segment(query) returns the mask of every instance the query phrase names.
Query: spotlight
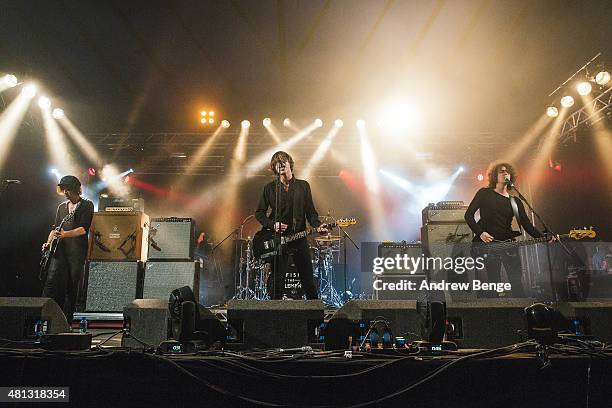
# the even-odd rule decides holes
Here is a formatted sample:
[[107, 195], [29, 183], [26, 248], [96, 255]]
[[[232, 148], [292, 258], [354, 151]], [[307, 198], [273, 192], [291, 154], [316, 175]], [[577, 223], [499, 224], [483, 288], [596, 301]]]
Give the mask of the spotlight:
[[556, 323], [558, 320], [558, 313], [550, 306], [540, 303], [536, 303], [524, 309], [524, 314], [527, 325], [527, 337], [544, 344], [553, 344], [557, 339], [557, 334]]
[[244, 129], [246, 129], [250, 127], [250, 122], [247, 120], [243, 120], [241, 123], [241, 127]]
[[221, 126], [224, 128], [229, 128], [230, 126], [230, 122], [228, 120], [224, 120], [221, 122]]
[[547, 117], [548, 116], [552, 118], [557, 117], [559, 113], [557, 108], [554, 106], [549, 106], [546, 110]]
[[463, 172], [465, 170], [463, 166], [461, 166], [458, 168], [458, 172]]
[[208, 119], [208, 123], [211, 124], [213, 124], [215, 121], [215, 119], [211, 117], [211, 118]]
[[125, 182], [123, 183], [127, 183], [125, 184], [129, 183], [130, 179], [130, 176], [125, 176], [123, 181]]
[[207, 123], [207, 119], [204, 117], [202, 117], [200, 121], [201, 121], [202, 124], [206, 124]]
[[361, 119], [358, 119], [356, 122], [356, 126], [359, 128], [361, 128], [365, 127], [365, 120]]
[[591, 84], [590, 83], [585, 81], [586, 82], [580, 82], [576, 87], [577, 91], [579, 94], [580, 95], [585, 96], [589, 94], [591, 92], [592, 88]]
[[602, 71], [598, 73], [595, 78], [597, 84], [602, 85], [603, 85], [607, 84], [610, 80], [611, 77], [609, 72], [605, 71]]
[[62, 119], [65, 115], [64, 111], [60, 108], [55, 108], [52, 112], [52, 114], [53, 118], [58, 119]]
[[477, 178], [478, 181], [481, 182], [484, 180], [484, 175], [482, 173], [478, 173]]
[[215, 113], [214, 111], [209, 111], [208, 115], [212, 117], [216, 114]]
[[51, 102], [49, 98], [45, 96], [41, 96], [38, 100], [38, 106], [42, 109], [49, 109], [51, 105]]
[[22, 94], [28, 98], [32, 98], [36, 95], [37, 91], [37, 89], [35, 85], [33, 84], [28, 84], [30, 85], [26, 85], [22, 90]]
[[323, 123], [321, 119], [317, 118], [318, 119], [315, 119], [314, 123], [316, 127], [322, 127], [323, 125]]
[[337, 128], [342, 128], [343, 126], [343, 121], [339, 119], [336, 119], [334, 122], [334, 126]]
[[18, 83], [17, 77], [15, 75], [7, 74], [2, 79], [2, 81], [6, 86], [11, 88], [16, 86]]
[[271, 124], [271, 119], [269, 118], [264, 118], [262, 123], [263, 123], [264, 128], [265, 127], [269, 127]]
[[567, 95], [561, 98], [561, 105], [564, 107], [568, 108], [574, 105], [574, 99], [572, 96], [568, 95]]
[[207, 112], [205, 111], [201, 111], [201, 116], [205, 117], [206, 115], [207, 117]]
[[96, 174], [96, 169], [92, 167], [89, 167], [87, 173], [88, 171], [89, 176], [95, 176]]
[[286, 127], [290, 127], [291, 125], [291, 120], [289, 118], [285, 118], [283, 121], [283, 126]]

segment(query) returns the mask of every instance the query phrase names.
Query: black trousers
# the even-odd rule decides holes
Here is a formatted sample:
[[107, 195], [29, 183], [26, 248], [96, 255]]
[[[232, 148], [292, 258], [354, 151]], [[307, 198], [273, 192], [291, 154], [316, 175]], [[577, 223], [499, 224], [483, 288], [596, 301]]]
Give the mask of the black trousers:
[[86, 258], [86, 254], [73, 254], [59, 253], [51, 261], [46, 280], [43, 287], [42, 296], [52, 298], [60, 307], [63, 311], [70, 325], [72, 322], [73, 316], [77, 299], [79, 284], [84, 268]]
[[[281, 299], [283, 295], [289, 255], [292, 255], [299, 277], [301, 285], [307, 299], [318, 299], [318, 292], [313, 279], [313, 270], [310, 250], [307, 239], [303, 238], [285, 245], [283, 250], [283, 254], [273, 258], [272, 267], [272, 274], [270, 278], [268, 287], [270, 295], [272, 299]], [[275, 269], [275, 263], [279, 262]]]
[[[485, 258], [484, 263], [488, 281], [490, 283], [501, 283], [501, 266], [503, 264], [508, 280], [511, 285], [512, 296], [519, 298], [525, 297], [525, 294], [522, 282], [522, 276], [523, 274], [522, 265], [518, 249], [513, 249], [490, 253]], [[497, 292], [486, 292], [485, 296], [492, 297], [498, 297]]]

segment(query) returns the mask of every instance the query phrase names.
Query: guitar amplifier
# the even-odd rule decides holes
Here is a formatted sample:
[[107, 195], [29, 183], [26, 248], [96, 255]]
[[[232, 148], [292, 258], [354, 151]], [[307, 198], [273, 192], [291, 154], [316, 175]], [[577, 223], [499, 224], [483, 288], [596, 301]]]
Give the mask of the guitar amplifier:
[[185, 286], [189, 286], [192, 290], [196, 299], [199, 299], [200, 271], [200, 263], [191, 261], [179, 262], [150, 261], [146, 263], [144, 278], [143, 299], [168, 299], [171, 291], [177, 288]]
[[142, 298], [143, 288], [143, 280], [144, 268], [142, 262], [133, 262], [91, 261], [88, 266], [86, 304], [86, 311], [91, 312], [122, 312], [125, 306], [137, 298]]
[[[378, 257], [385, 258], [394, 258], [398, 255], [403, 258], [406, 255], [411, 258], [423, 258], [423, 249], [421, 243], [411, 243], [404, 241], [400, 242], [384, 242], [378, 245]], [[420, 261], [417, 270], [413, 272], [412, 270], [408, 271], [403, 269], [388, 269], [386, 268], [383, 274], [396, 275], [413, 275], [421, 276], [425, 274], [424, 270]]]
[[89, 246], [88, 259], [93, 260], [124, 261], [146, 261], [148, 246], [147, 242], [149, 226], [149, 217], [145, 214], [141, 212], [98, 212], [94, 214], [89, 236]]
[[98, 209], [101, 211], [122, 212], [144, 212], [144, 200], [141, 198], [135, 199], [116, 197], [100, 197]]
[[455, 223], [461, 223], [465, 221], [464, 218], [467, 207], [462, 201], [443, 201], [436, 204], [431, 203], [422, 210], [422, 224], [450, 222]]
[[421, 239], [423, 244], [424, 254], [430, 257], [444, 257], [451, 256], [453, 248], [457, 248], [457, 244], [470, 248], [473, 234], [466, 222], [460, 223], [432, 223], [421, 226]]
[[193, 260], [194, 249], [195, 245], [195, 221], [191, 218], [180, 218], [173, 217], [169, 218], [152, 218], [150, 223], [148, 255], [150, 260], [162, 260], [166, 259], [181, 260]]

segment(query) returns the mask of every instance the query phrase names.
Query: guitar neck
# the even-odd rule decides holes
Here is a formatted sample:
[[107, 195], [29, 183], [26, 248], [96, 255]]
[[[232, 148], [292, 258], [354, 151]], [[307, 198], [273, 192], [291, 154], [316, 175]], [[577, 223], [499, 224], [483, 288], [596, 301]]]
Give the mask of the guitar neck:
[[[307, 228], [306, 230], [293, 234], [289, 236], [284, 239], [284, 242], [287, 243], [303, 238], [304, 238], [313, 233], [317, 230], [313, 228]], [[333, 228], [335, 227], [335, 223], [331, 223], [333, 224], [327, 224], [328, 228]]]
[[[540, 243], [549, 241], [550, 237], [542, 237], [528, 240], [520, 241], [495, 242], [489, 244], [492, 248], [497, 249], [503, 249], [528, 245]], [[561, 238], [565, 238], [569, 236], [569, 234], [563, 234], [558, 236]]]

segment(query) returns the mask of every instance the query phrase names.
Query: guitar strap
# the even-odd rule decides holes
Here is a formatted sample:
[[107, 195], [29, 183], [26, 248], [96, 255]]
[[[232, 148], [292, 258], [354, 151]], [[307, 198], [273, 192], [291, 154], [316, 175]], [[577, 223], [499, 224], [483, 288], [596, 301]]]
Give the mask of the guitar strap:
[[518, 205], [516, 201], [516, 197], [512, 196], [510, 196], [510, 201], [513, 212], [520, 230], [521, 234], [523, 234], [523, 231], [519, 216]]

